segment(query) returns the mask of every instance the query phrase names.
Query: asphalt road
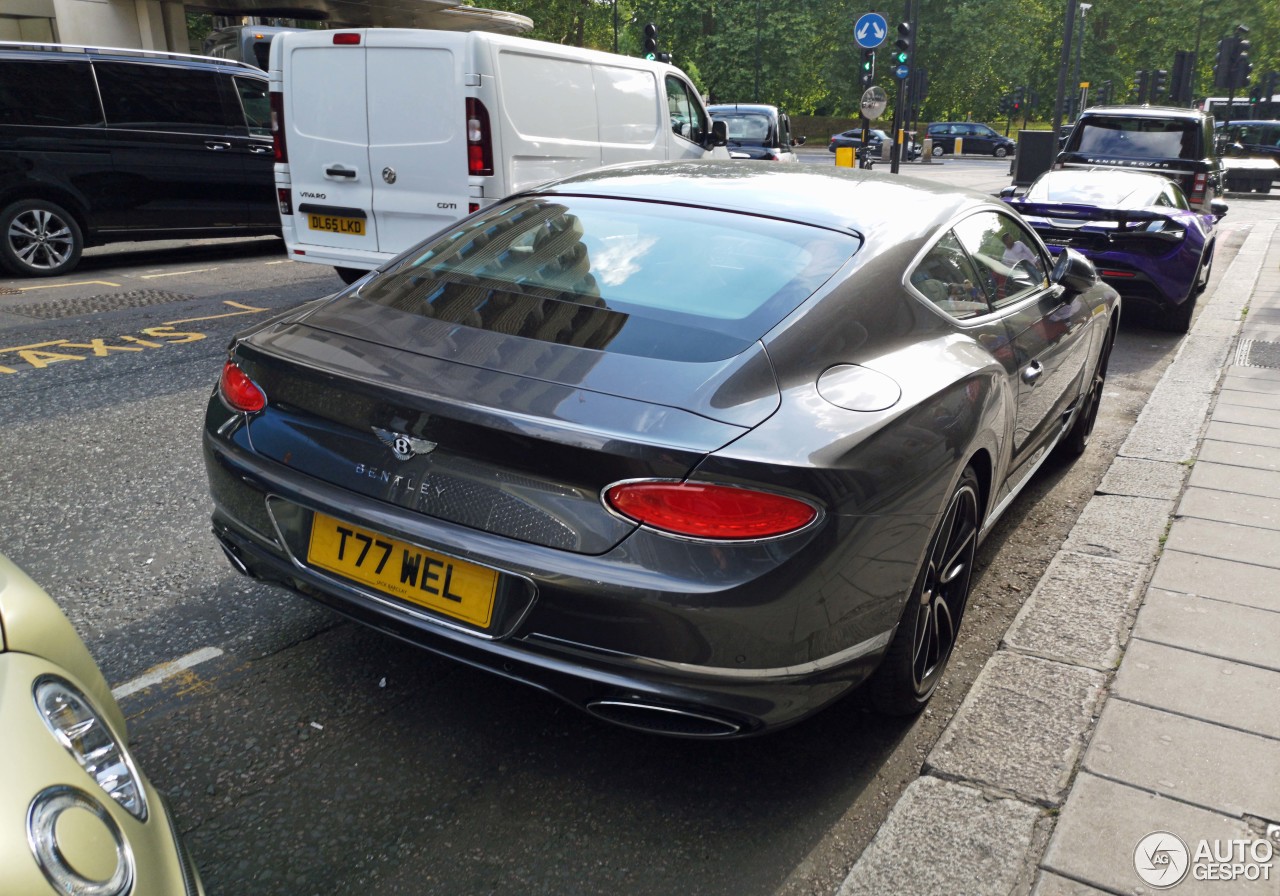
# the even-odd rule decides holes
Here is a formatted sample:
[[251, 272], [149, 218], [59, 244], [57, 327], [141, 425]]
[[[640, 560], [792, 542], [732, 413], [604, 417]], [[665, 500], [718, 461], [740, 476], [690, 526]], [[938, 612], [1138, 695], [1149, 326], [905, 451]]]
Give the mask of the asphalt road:
[[[0, 547], [53, 593], [86, 640], [129, 716], [135, 752], [156, 784], [167, 791], [211, 894], [323, 893], [718, 894], [831, 893], [910, 779], [1094, 488], [1179, 341], [1168, 334], [1125, 326], [1118, 342], [1094, 446], [1074, 466], [1046, 465], [981, 551], [979, 579], [955, 664], [929, 712], [915, 720], [885, 720], [847, 700], [802, 725], [767, 738], [726, 744], [668, 740], [607, 727], [535, 691], [400, 644], [295, 597], [234, 575], [208, 532], [209, 509], [198, 439], [203, 413], [230, 334], [272, 312], [341, 286], [330, 269], [286, 261], [275, 239], [184, 247], [96, 249], [71, 277], [0, 283]], [[1248, 218], [1237, 213], [1215, 267], [1222, 272]], [[163, 680], [134, 691], [149, 671]], [[173, 660], [188, 666], [163, 678]]]

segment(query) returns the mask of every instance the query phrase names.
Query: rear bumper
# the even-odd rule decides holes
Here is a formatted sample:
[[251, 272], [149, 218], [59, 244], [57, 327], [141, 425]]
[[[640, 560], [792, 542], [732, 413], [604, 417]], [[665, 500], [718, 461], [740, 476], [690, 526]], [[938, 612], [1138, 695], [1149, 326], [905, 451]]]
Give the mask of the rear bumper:
[[[811, 645], [795, 642], [797, 605], [809, 591], [800, 585], [794, 594], [751, 580], [741, 586], [709, 591], [706, 586], [643, 570], [638, 577], [615, 559], [571, 554], [503, 540], [502, 551], [489, 548], [470, 556], [456, 544], [396, 529], [395, 509], [312, 479], [283, 481], [270, 464], [206, 433], [205, 450], [214, 501], [213, 530], [235, 568], [246, 574], [293, 590], [368, 626], [427, 650], [538, 688], [602, 718], [631, 727], [691, 737], [746, 736], [800, 721], [861, 683], [877, 665], [894, 632], [875, 620], [896, 619], [901, 607], [896, 598], [822, 634], [832, 652], [815, 660], [793, 661]], [[296, 534], [285, 533], [266, 507], [269, 501], [324, 510], [467, 559], [502, 557], [507, 570], [532, 582], [536, 595], [505, 631], [487, 636], [413, 610], [357, 584], [311, 567], [298, 558]], [[482, 544], [492, 537], [474, 532], [471, 539]]]

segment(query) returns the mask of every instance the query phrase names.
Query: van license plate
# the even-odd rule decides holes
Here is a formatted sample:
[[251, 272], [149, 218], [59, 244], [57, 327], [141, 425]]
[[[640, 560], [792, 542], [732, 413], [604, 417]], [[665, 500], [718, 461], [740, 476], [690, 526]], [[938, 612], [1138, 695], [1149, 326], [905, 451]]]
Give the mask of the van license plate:
[[307, 558], [310, 564], [356, 581], [376, 590], [482, 628], [490, 625], [499, 574], [494, 570], [436, 553], [319, 513], [314, 513]]
[[365, 235], [365, 223], [364, 219], [321, 215], [312, 213], [308, 215], [308, 225], [310, 229], [320, 231], [361, 236]]

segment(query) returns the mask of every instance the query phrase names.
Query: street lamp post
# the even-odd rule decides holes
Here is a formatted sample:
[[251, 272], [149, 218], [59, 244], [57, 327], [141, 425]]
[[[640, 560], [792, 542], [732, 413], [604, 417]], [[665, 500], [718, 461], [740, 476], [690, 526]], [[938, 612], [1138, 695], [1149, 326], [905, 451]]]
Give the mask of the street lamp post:
[[1066, 0], [1066, 6], [1062, 48], [1059, 66], [1053, 116], [1053, 130], [1056, 135], [1059, 131], [1062, 123], [1062, 115], [1064, 102], [1065, 86], [1071, 55], [1071, 45], [1074, 32], [1075, 16], [1078, 0]]
[[1092, 7], [1092, 3], [1078, 3], [1079, 21], [1079, 34], [1077, 42], [1072, 86], [1075, 92], [1071, 98], [1070, 108], [1073, 112], [1069, 117], [1073, 119], [1078, 117], [1080, 110], [1079, 105], [1081, 94], [1080, 85], [1082, 53], [1085, 31], [1085, 15]]

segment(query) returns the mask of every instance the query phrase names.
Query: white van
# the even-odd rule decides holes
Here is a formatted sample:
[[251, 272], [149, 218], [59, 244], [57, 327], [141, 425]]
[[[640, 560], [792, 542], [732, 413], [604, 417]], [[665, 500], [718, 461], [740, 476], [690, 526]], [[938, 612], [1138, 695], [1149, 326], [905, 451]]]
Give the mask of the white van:
[[291, 258], [334, 266], [348, 283], [459, 218], [509, 194], [564, 176], [605, 165], [640, 160], [727, 158], [723, 125], [715, 126], [688, 77], [676, 67], [656, 62], [490, 33], [397, 29], [359, 29], [281, 34], [271, 43], [269, 71], [276, 159], [275, 176], [284, 235]]

